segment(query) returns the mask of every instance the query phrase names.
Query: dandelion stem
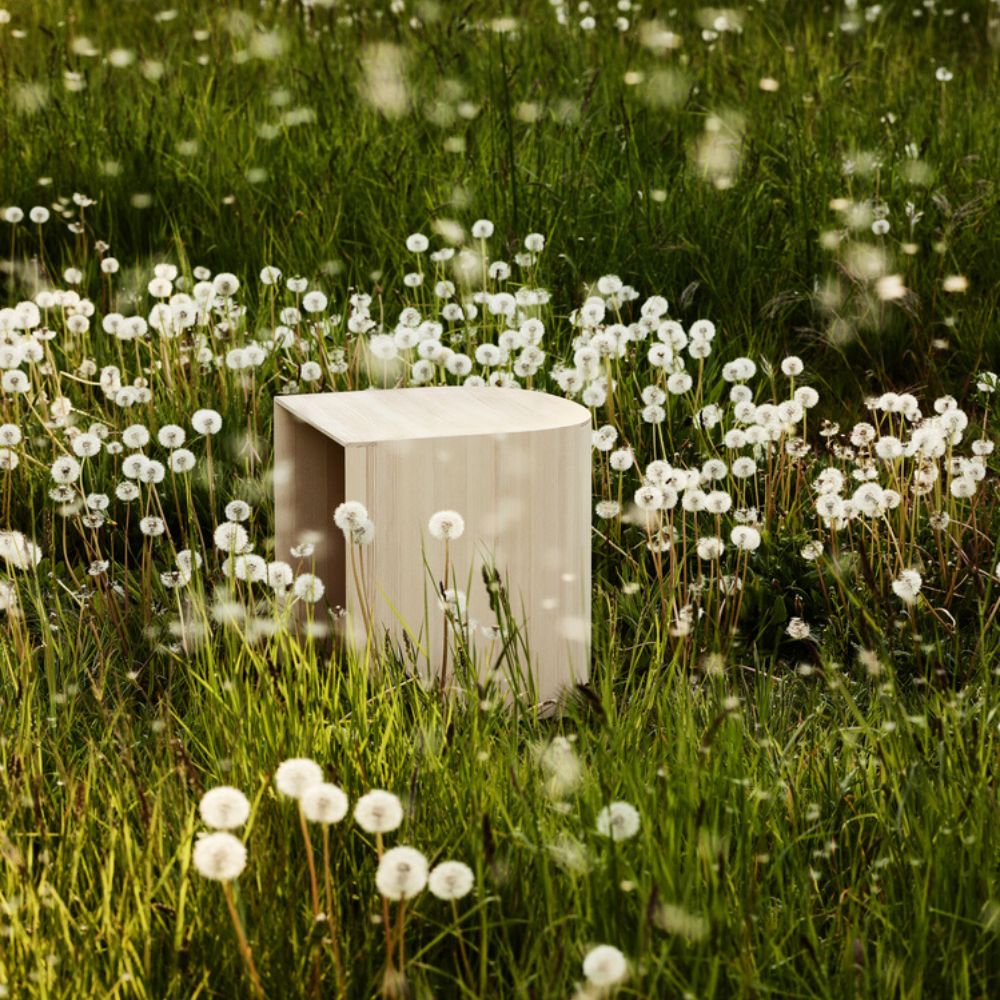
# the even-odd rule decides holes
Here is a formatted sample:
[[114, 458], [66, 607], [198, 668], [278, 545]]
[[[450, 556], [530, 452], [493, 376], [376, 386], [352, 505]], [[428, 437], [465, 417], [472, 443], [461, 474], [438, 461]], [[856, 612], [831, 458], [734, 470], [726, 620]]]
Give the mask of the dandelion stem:
[[443, 594], [443, 628], [442, 645], [441, 684], [442, 696], [445, 692], [448, 654], [448, 598], [447, 594], [449, 570], [449, 544], [446, 538], [445, 543]]
[[333, 892], [330, 856], [330, 848], [329, 825], [324, 823], [322, 829], [324, 873], [324, 885], [326, 901], [326, 914], [330, 929], [331, 947], [338, 985], [338, 996], [347, 997], [347, 985], [340, 952], [338, 923]]
[[311, 899], [314, 919], [319, 916], [320, 910], [320, 902], [317, 875], [314, 862], [312, 845], [308, 830], [306, 818], [300, 802], [298, 806], [300, 825], [306, 850], [306, 856], [310, 879]]
[[236, 932], [240, 949], [248, 970], [255, 993], [259, 1000], [264, 1000], [265, 996], [261, 981], [252, 956], [252, 950], [248, 942], [235, 905], [231, 881], [222, 882], [223, 890], [228, 909]]

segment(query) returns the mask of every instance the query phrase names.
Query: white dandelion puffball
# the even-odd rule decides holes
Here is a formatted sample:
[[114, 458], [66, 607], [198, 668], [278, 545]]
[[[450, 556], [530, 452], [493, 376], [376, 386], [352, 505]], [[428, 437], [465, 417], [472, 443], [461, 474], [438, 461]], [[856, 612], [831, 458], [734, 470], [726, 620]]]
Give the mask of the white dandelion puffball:
[[209, 827], [216, 830], [228, 830], [236, 828], [246, 822], [250, 812], [250, 803], [246, 796], [238, 789], [228, 786], [219, 786], [208, 791], [202, 796], [199, 806], [199, 813], [204, 823]]
[[328, 825], [340, 822], [346, 816], [348, 809], [348, 798], [341, 788], [331, 783], [321, 782], [309, 786], [303, 792], [300, 798], [300, 803], [304, 814], [309, 821]]
[[403, 818], [402, 803], [396, 795], [388, 791], [376, 789], [367, 793], [357, 801], [354, 811], [354, 820], [368, 833], [383, 833], [390, 832], [398, 828]]
[[241, 500], [234, 500], [227, 504], [224, 510], [227, 520], [234, 522], [241, 522], [249, 519], [252, 513], [252, 509], [249, 504]]
[[375, 536], [375, 527], [374, 522], [369, 519], [360, 527], [351, 530], [349, 536], [351, 542], [360, 545], [367, 545], [373, 543]]
[[785, 631], [788, 636], [795, 640], [805, 640], [810, 638], [812, 633], [811, 627], [800, 617], [792, 617], [789, 621]]
[[222, 417], [217, 411], [210, 409], [199, 409], [191, 416], [191, 424], [196, 433], [207, 435], [213, 435], [219, 431], [222, 426]]
[[464, 518], [458, 513], [450, 510], [443, 510], [433, 514], [429, 521], [428, 528], [434, 539], [446, 541], [457, 539], [463, 534], [465, 526]]
[[249, 536], [241, 524], [227, 521], [220, 524], [216, 529], [213, 536], [216, 547], [224, 552], [236, 554], [240, 553], [249, 542]]
[[239, 288], [239, 279], [234, 275], [228, 272], [224, 272], [216, 275], [212, 282], [215, 293], [223, 297], [231, 297], [235, 295]]
[[474, 874], [469, 866], [459, 861], [445, 861], [436, 866], [430, 873], [428, 880], [428, 888], [432, 895], [443, 900], [455, 900], [465, 897], [472, 889], [475, 881]]
[[218, 881], [230, 881], [237, 878], [244, 870], [247, 858], [247, 852], [243, 843], [235, 836], [226, 832], [215, 832], [199, 837], [195, 843], [192, 856], [192, 861], [196, 869], [203, 877]]
[[305, 791], [310, 787], [323, 782], [323, 772], [321, 767], [314, 761], [308, 758], [290, 758], [282, 762], [276, 770], [274, 779], [276, 787], [281, 794], [294, 799], [300, 799]]
[[759, 531], [755, 528], [745, 525], [738, 525], [732, 529], [730, 538], [733, 544], [737, 549], [748, 551], [756, 551], [759, 547], [761, 543], [761, 536]]
[[344, 501], [335, 509], [333, 517], [335, 525], [342, 530], [345, 534], [363, 527], [369, 519], [369, 515], [365, 505], [357, 501]]
[[304, 573], [297, 576], [293, 585], [293, 593], [299, 599], [307, 603], [316, 603], [321, 600], [325, 592], [325, 585], [318, 576], [308, 573]]
[[157, 434], [157, 439], [161, 445], [167, 448], [172, 449], [180, 447], [184, 443], [185, 437], [185, 433], [183, 428], [175, 424], [167, 424], [160, 428]]
[[620, 950], [611, 945], [598, 945], [588, 952], [583, 961], [583, 971], [586, 978], [591, 985], [601, 989], [610, 987], [621, 982], [627, 977], [628, 969], [626, 958]]
[[424, 855], [414, 848], [407, 846], [397, 846], [386, 851], [379, 864], [376, 874], [376, 885], [381, 895], [390, 900], [403, 900], [412, 898], [426, 887], [428, 879], [428, 864]]
[[915, 603], [919, 595], [922, 585], [922, 578], [919, 572], [913, 569], [904, 569], [896, 580], [892, 581], [892, 590], [904, 603], [909, 604]]
[[640, 826], [640, 815], [637, 809], [629, 803], [624, 801], [616, 801], [603, 808], [597, 816], [596, 827], [598, 833], [615, 841], [620, 841], [632, 838], [638, 833]]
[[42, 558], [42, 550], [19, 531], [0, 531], [0, 561], [6, 564], [8, 568], [27, 570], [38, 564]]

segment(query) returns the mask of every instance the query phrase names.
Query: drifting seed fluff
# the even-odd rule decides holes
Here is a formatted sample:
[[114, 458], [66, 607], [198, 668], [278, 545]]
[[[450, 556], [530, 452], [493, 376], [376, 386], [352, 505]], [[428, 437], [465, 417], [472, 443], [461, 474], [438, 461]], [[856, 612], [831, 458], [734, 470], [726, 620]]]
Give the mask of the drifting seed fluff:
[[346, 816], [348, 809], [348, 798], [341, 788], [331, 783], [321, 782], [309, 786], [302, 793], [300, 799], [301, 806], [306, 819], [312, 822], [327, 825], [338, 823]]
[[375, 834], [391, 832], [399, 827], [403, 819], [403, 808], [400, 799], [394, 794], [384, 790], [376, 789], [365, 794], [356, 802], [353, 815], [355, 820], [366, 832]]
[[625, 956], [619, 949], [609, 945], [598, 945], [588, 952], [583, 961], [583, 973], [590, 984], [599, 989], [606, 989], [624, 981], [628, 974], [628, 966]]
[[308, 758], [290, 758], [282, 762], [277, 768], [274, 778], [275, 784], [280, 794], [294, 799], [299, 800], [307, 789], [323, 782], [323, 772], [321, 767], [314, 761]]
[[567, 795], [577, 787], [583, 779], [584, 773], [583, 766], [570, 741], [565, 736], [557, 736], [549, 743], [536, 750], [537, 759], [544, 776], [543, 788], [546, 794], [551, 798], [558, 799]]
[[388, 899], [396, 901], [410, 899], [417, 895], [426, 887], [428, 880], [428, 861], [421, 852], [409, 846], [397, 846], [386, 851], [379, 864], [376, 874], [376, 885], [381, 895]]
[[464, 532], [465, 524], [463, 517], [457, 512], [450, 510], [443, 510], [435, 513], [429, 520], [428, 529], [433, 538], [443, 541], [457, 540]]
[[599, 812], [596, 822], [596, 829], [599, 834], [617, 842], [633, 838], [640, 830], [640, 815], [637, 809], [629, 803], [624, 801], [615, 801], [606, 806]]
[[461, 861], [446, 861], [437, 865], [430, 873], [428, 880], [428, 888], [431, 894], [440, 899], [448, 901], [462, 899], [474, 888], [475, 877], [470, 867]]
[[204, 823], [209, 827], [216, 830], [229, 830], [237, 828], [247, 821], [250, 811], [250, 803], [246, 796], [238, 789], [228, 786], [219, 786], [208, 791], [202, 796], [199, 806], [199, 813]]
[[388, 42], [380, 42], [367, 45], [361, 52], [361, 61], [363, 76], [359, 84], [361, 98], [388, 118], [398, 118], [407, 112], [410, 101], [406, 77], [406, 52], [402, 47]]
[[246, 865], [247, 853], [245, 846], [238, 838], [227, 832], [216, 832], [198, 837], [195, 843], [192, 856], [192, 861], [196, 869], [203, 877], [217, 881], [231, 881], [239, 877]]

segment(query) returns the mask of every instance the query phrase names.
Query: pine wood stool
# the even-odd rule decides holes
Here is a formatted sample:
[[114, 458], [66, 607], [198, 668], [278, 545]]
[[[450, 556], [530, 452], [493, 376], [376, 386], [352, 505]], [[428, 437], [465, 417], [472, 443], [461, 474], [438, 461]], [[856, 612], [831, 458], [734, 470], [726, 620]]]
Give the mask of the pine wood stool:
[[519, 627], [518, 659], [530, 677], [539, 703], [555, 700], [566, 686], [586, 680], [589, 670], [591, 630], [591, 422], [588, 410], [566, 399], [531, 390], [487, 387], [423, 387], [283, 396], [274, 400], [276, 558], [290, 560], [290, 549], [305, 539], [315, 543], [311, 569], [325, 582], [327, 602], [346, 611], [344, 636], [362, 649], [367, 637], [345, 536], [333, 523], [334, 508], [347, 499], [363, 502], [375, 524], [374, 542], [363, 548], [365, 600], [379, 636], [417, 649], [418, 669], [432, 679], [442, 663], [444, 620], [439, 585], [444, 569], [444, 543], [429, 536], [428, 520], [438, 510], [455, 510], [465, 518], [464, 534], [449, 542], [450, 586], [465, 592], [469, 642], [482, 678], [503, 647], [483, 575], [483, 566], [495, 568], [505, 585], [511, 611]]

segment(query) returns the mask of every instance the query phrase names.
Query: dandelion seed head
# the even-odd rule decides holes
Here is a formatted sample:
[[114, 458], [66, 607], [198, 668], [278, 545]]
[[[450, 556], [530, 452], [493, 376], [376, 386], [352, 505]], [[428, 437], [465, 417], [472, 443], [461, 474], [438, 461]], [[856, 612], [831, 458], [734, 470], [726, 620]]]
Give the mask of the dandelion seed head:
[[245, 528], [237, 522], [224, 521], [216, 529], [213, 535], [215, 546], [226, 553], [235, 554], [243, 552], [249, 542], [249, 537]]
[[367, 833], [388, 833], [399, 827], [403, 819], [403, 807], [398, 797], [392, 793], [384, 790], [376, 789], [365, 794], [356, 801], [353, 815], [355, 820]]
[[280, 794], [293, 799], [299, 800], [308, 788], [323, 782], [323, 771], [319, 764], [308, 758], [290, 758], [283, 761], [276, 770], [274, 777], [275, 785]]
[[428, 879], [428, 890], [437, 898], [448, 901], [461, 899], [471, 892], [475, 883], [475, 877], [471, 867], [460, 861], [444, 861], [437, 865], [430, 873]]
[[41, 549], [19, 531], [0, 531], [0, 560], [7, 569], [24, 570], [30, 569], [39, 563], [43, 556]]
[[624, 954], [618, 949], [610, 945], [598, 945], [588, 952], [583, 961], [583, 973], [589, 983], [598, 989], [607, 989], [620, 983], [626, 979], [628, 974], [628, 965]]
[[639, 832], [640, 824], [640, 815], [637, 809], [626, 801], [615, 801], [604, 807], [597, 816], [596, 829], [599, 834], [615, 841], [621, 841], [632, 838]]
[[892, 591], [906, 604], [914, 604], [919, 596], [922, 586], [922, 576], [916, 569], [909, 568], [901, 571], [899, 575], [892, 583]]
[[247, 859], [247, 852], [245, 846], [238, 838], [227, 832], [216, 832], [200, 836], [196, 841], [192, 855], [192, 862], [197, 871], [205, 878], [218, 881], [231, 881], [239, 877], [245, 868]]
[[431, 516], [428, 525], [428, 529], [433, 538], [443, 541], [457, 540], [464, 532], [465, 524], [463, 517], [455, 511], [449, 510], [441, 510]]
[[369, 515], [366, 506], [358, 501], [345, 501], [338, 505], [334, 512], [333, 519], [336, 526], [346, 533], [363, 528], [365, 524], [369, 519]]
[[202, 796], [199, 806], [199, 812], [203, 821], [208, 827], [218, 830], [228, 830], [237, 828], [245, 823], [250, 814], [250, 803], [246, 796], [238, 789], [228, 786], [220, 786], [209, 790]]
[[346, 816], [348, 809], [348, 797], [337, 785], [321, 781], [305, 788], [300, 797], [301, 806], [306, 819], [312, 822], [326, 825], [338, 823]]
[[426, 887], [428, 880], [428, 865], [426, 857], [419, 851], [409, 846], [398, 846], [388, 850], [383, 854], [376, 873], [376, 886], [382, 896], [391, 900], [404, 900], [413, 898]]

